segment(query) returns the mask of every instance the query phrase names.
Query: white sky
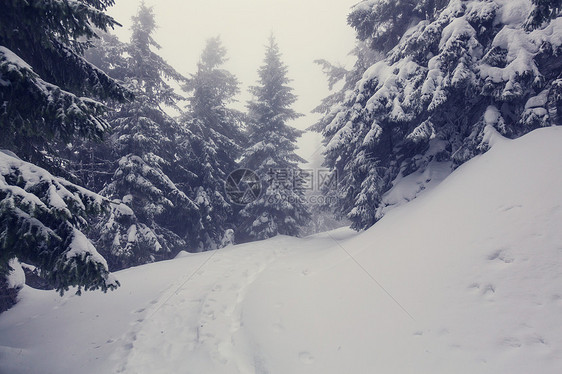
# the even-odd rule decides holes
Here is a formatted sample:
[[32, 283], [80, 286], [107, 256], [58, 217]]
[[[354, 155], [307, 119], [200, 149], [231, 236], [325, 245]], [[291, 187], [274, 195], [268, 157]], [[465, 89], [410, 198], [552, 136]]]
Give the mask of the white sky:
[[[163, 47], [158, 53], [179, 72], [185, 75], [196, 72], [196, 64], [208, 38], [219, 35], [228, 50], [229, 61], [225, 67], [238, 77], [243, 91], [257, 81], [257, 70], [263, 61], [267, 39], [272, 31], [276, 37], [283, 56], [283, 61], [289, 66], [289, 77], [293, 79], [292, 86], [299, 97], [295, 109], [306, 115], [329, 93], [325, 77], [313, 60], [321, 58], [350, 65], [353, 61], [347, 54], [353, 47], [355, 38], [353, 30], [345, 23], [349, 8], [359, 0], [149, 0], [145, 0], [146, 5], [153, 6], [158, 26], [154, 39]], [[138, 10], [139, 0], [116, 0], [116, 4], [107, 12], [124, 26], [115, 31], [123, 39], [128, 41], [131, 17]], [[312, 118], [298, 120], [294, 125], [300, 128], [308, 127]], [[251, 97], [244, 91], [240, 98], [242, 104]]]
[[[347, 55], [354, 45], [355, 35], [353, 29], [347, 26], [346, 19], [349, 10], [359, 0], [145, 0], [146, 5], [153, 6], [158, 27], [154, 38], [162, 47], [159, 54], [178, 71], [186, 76], [196, 71], [196, 64], [208, 38], [219, 35], [228, 50], [229, 62], [224, 66], [239, 78], [241, 85], [241, 93], [238, 106], [241, 110], [249, 98], [247, 87], [256, 84], [257, 70], [263, 61], [266, 41], [271, 33], [276, 36], [284, 61], [288, 66], [292, 85], [299, 99], [293, 108], [306, 116], [293, 122], [293, 126], [303, 129], [313, 124], [319, 116], [309, 113], [329, 93], [326, 79], [319, 66], [312, 62], [316, 59], [323, 58], [335, 63], [342, 63], [350, 67], [354, 60]], [[124, 26], [115, 32], [123, 40], [128, 40], [131, 16], [136, 13], [140, 0], [116, 0], [116, 5], [107, 12]], [[314, 152], [315, 145], [310, 144], [310, 155]], [[304, 152], [305, 159], [310, 157]]]

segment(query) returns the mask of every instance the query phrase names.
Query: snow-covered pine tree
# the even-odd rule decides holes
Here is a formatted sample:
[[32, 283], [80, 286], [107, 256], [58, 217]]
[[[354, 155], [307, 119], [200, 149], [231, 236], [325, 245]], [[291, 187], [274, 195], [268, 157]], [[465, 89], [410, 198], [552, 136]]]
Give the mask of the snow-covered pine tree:
[[[354, 66], [349, 70], [342, 66], [336, 66], [325, 60], [316, 60], [315, 62], [322, 67], [322, 70], [327, 77], [329, 90], [333, 90], [335, 85], [343, 81], [341, 89], [332, 92], [330, 95], [323, 99], [320, 105], [313, 109], [313, 112], [323, 115], [314, 125], [310, 126], [308, 130], [321, 132], [333, 121], [340, 111], [345, 109], [346, 95], [353, 91], [356, 84], [362, 77], [364, 71], [374, 63], [384, 58], [384, 53], [371, 49], [368, 42], [364, 41], [357, 41], [355, 46], [349, 54], [356, 58]], [[332, 174], [330, 183], [319, 186], [326, 199], [322, 200], [322, 204], [315, 204], [311, 208], [314, 224], [320, 227], [329, 227], [333, 228], [348, 222], [347, 217], [348, 210], [345, 206], [334, 204], [335, 201], [341, 201], [341, 191], [337, 189], [337, 174]], [[330, 223], [326, 226], [324, 222]]]
[[562, 0], [532, 0], [533, 5], [534, 7], [526, 22], [526, 30], [533, 30], [539, 28], [547, 22], [557, 17], [562, 9]]
[[88, 290], [102, 289], [104, 291], [118, 287], [118, 283], [109, 273], [106, 261], [86, 237], [88, 230], [86, 223], [89, 215], [101, 213], [109, 207], [109, 201], [98, 195], [63, 179], [55, 177], [45, 170], [20, 159], [11, 152], [1, 151], [0, 159], [0, 278], [5, 278], [11, 270], [9, 261], [16, 258], [20, 261], [34, 265], [39, 269], [40, 275], [62, 294], [72, 286], [78, 286], [78, 294], [81, 289]]
[[180, 118], [189, 131], [192, 162], [190, 168], [197, 176], [192, 185], [194, 193], [192, 197], [199, 209], [201, 216], [197, 233], [198, 248], [202, 250], [213, 249], [220, 247], [226, 232], [234, 227], [233, 218], [233, 208], [224, 194], [224, 185], [227, 175], [237, 168], [237, 160], [241, 153], [243, 114], [227, 106], [234, 101], [239, 91], [239, 84], [237, 78], [221, 66], [227, 61], [226, 50], [218, 37], [208, 39], [199, 61], [197, 72], [193, 74], [184, 86], [184, 90], [193, 94], [189, 99], [188, 111]]
[[2, 132], [0, 147], [10, 149], [26, 160], [62, 172], [64, 166], [50, 149], [46, 139], [57, 139], [68, 142], [76, 136], [100, 138], [107, 128], [107, 123], [101, 116], [105, 110], [105, 105], [91, 98], [105, 99], [110, 98], [122, 100], [129, 96], [128, 91], [100, 70], [96, 68], [82, 57], [85, 50], [91, 46], [91, 39], [96, 37], [97, 30], [106, 30], [117, 25], [116, 21], [104, 13], [105, 8], [113, 4], [113, 0], [82, 0], [70, 2], [49, 1], [45, 2], [8, 1], [2, 3], [0, 14], [0, 98], [0, 128]]
[[348, 16], [348, 24], [356, 29], [358, 39], [363, 40], [368, 40], [374, 49], [386, 52], [393, 48], [408, 29], [424, 19], [433, 19], [441, 8], [449, 1], [447, 0], [367, 0], [361, 2], [354, 6], [352, 11]]
[[335, 85], [343, 80], [343, 85], [341, 89], [333, 92], [328, 96], [322, 100], [321, 104], [314, 108], [312, 112], [321, 114], [323, 115], [318, 122], [308, 128], [308, 130], [321, 132], [333, 119], [342, 107], [342, 103], [345, 101], [346, 93], [353, 90], [356, 84], [361, 78], [366, 69], [376, 62], [384, 59], [384, 53], [371, 49], [366, 41], [357, 41], [355, 46], [348, 54], [356, 58], [354, 66], [349, 70], [340, 65], [335, 65], [325, 59], [320, 59], [313, 61], [321, 67], [323, 72], [327, 76], [329, 90], [332, 91]]
[[170, 79], [183, 83], [186, 79], [178, 73], [152, 49], [159, 47], [152, 36], [156, 26], [152, 9], [142, 4], [133, 20], [131, 41], [123, 45], [109, 35], [90, 56], [103, 69], [125, 82], [135, 95], [135, 101], [117, 106], [115, 111], [107, 116], [112, 128], [110, 136], [101, 144], [85, 144], [75, 147], [76, 157], [73, 163], [76, 175], [99, 175], [91, 181], [96, 190], [116, 203], [112, 213], [96, 226], [96, 242], [112, 268], [121, 268], [167, 258], [188, 247], [199, 218], [198, 208], [188, 196], [194, 192], [189, 188], [196, 176], [187, 169], [190, 149], [186, 140], [188, 136], [187, 131], [161, 109], [161, 105], [175, 106], [179, 97], [165, 80]]
[[[383, 197], [397, 179], [425, 168], [430, 162], [448, 161], [457, 166], [486, 149], [485, 135], [494, 129], [506, 137], [517, 137], [538, 127], [560, 124], [562, 65], [559, 58], [562, 44], [562, 18], [556, 18], [556, 5], [533, 32], [525, 28], [533, 18], [539, 2], [533, 6], [529, 0], [504, 1], [452, 0], [444, 3], [418, 2], [420, 6], [427, 4], [435, 11], [422, 11], [405, 27], [401, 16], [399, 25], [393, 25], [397, 17], [380, 18], [382, 13], [372, 13], [389, 2], [385, 0], [369, 0], [360, 3], [352, 9], [349, 19], [351, 24], [358, 28], [358, 36], [368, 42], [371, 47], [385, 52], [385, 58], [369, 67], [352, 89], [345, 92], [345, 101], [328, 114], [330, 118], [322, 121], [327, 166], [337, 173], [340, 187], [334, 209], [350, 218], [354, 229], [367, 228], [382, 216], [385, 204]], [[389, 30], [399, 30], [393, 47], [379, 37]]]
[[91, 97], [123, 100], [130, 96], [129, 91], [81, 57], [98, 30], [106, 30], [117, 23], [103, 11], [114, 2], [110, 0], [80, 0], [72, 2], [7, 1], [0, 6], [0, 129], [0, 148], [10, 149], [0, 152], [0, 294], [14, 297], [16, 293], [3, 289], [11, 284], [5, 279], [17, 262], [16, 258], [36, 266], [42, 275], [61, 293], [73, 285], [88, 290], [100, 288], [105, 291], [119, 285], [109, 274], [107, 264], [86, 237], [86, 219], [109, 207], [109, 202], [97, 195], [18, 158], [11, 150], [26, 160], [57, 169], [57, 158], [47, 146], [57, 140], [67, 142], [79, 136], [98, 138], [107, 130], [108, 124], [101, 116], [105, 110], [105, 106]]
[[300, 229], [310, 217], [309, 209], [304, 200], [302, 185], [304, 177], [297, 164], [304, 161], [295, 152], [296, 147], [295, 142], [302, 132], [288, 125], [287, 121], [298, 118], [300, 114], [296, 113], [291, 107], [297, 98], [288, 84], [291, 80], [287, 77], [288, 67], [282, 63], [278, 45], [272, 35], [266, 48], [264, 63], [259, 70], [259, 85], [250, 88], [254, 99], [248, 103], [248, 130], [249, 146], [243, 153], [241, 166], [254, 171], [261, 179], [263, 187], [261, 196], [244, 207], [240, 212], [242, 219], [241, 234], [242, 240], [257, 240], [269, 238], [279, 234], [295, 236], [299, 235]]

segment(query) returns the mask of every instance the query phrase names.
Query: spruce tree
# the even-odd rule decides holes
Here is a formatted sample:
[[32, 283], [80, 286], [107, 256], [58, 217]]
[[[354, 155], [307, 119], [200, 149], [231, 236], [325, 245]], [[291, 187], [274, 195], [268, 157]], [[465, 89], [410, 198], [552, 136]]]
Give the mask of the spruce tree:
[[240, 157], [241, 151], [243, 115], [239, 111], [229, 108], [228, 104], [232, 103], [239, 92], [239, 83], [235, 76], [220, 67], [226, 62], [226, 50], [222, 45], [219, 37], [208, 39], [200, 59], [197, 70], [184, 86], [184, 90], [193, 93], [189, 99], [188, 111], [182, 116], [182, 121], [189, 131], [189, 141], [193, 161], [190, 165], [190, 170], [197, 174], [192, 186], [194, 193], [192, 197], [199, 209], [201, 217], [197, 234], [198, 248], [203, 250], [221, 247], [226, 231], [233, 228], [233, 208], [224, 194], [224, 185], [227, 175], [237, 168], [236, 160]]
[[557, 17], [562, 9], [562, 0], [532, 0], [534, 8], [528, 18], [525, 26], [527, 30], [533, 30], [539, 28], [546, 23], [552, 19]]
[[114, 208], [109, 216], [96, 224], [96, 241], [113, 268], [122, 268], [170, 257], [193, 244], [192, 236], [199, 218], [198, 208], [190, 198], [193, 193], [191, 186], [195, 176], [187, 167], [190, 161], [191, 150], [187, 142], [188, 132], [161, 109], [161, 105], [175, 106], [180, 97], [167, 82], [168, 78], [182, 83], [186, 79], [178, 73], [153, 50], [160, 48], [152, 36], [156, 26], [152, 9], [142, 4], [133, 19], [131, 41], [124, 44], [109, 36], [100, 43], [90, 57], [116, 77], [124, 80], [127, 86], [134, 92], [135, 100], [118, 106], [107, 118], [112, 127], [111, 133], [103, 144], [90, 143], [80, 145], [73, 150], [78, 155], [73, 164], [75, 168], [85, 170], [80, 175], [95, 175], [93, 188], [114, 202]]
[[106, 261], [87, 238], [89, 231], [87, 223], [89, 217], [109, 210], [109, 201], [94, 193], [60, 178], [55, 177], [45, 170], [20, 159], [12, 153], [0, 150], [0, 278], [4, 278], [11, 270], [9, 263], [11, 259], [16, 258], [20, 261], [34, 265], [39, 269], [41, 277], [62, 294], [73, 286], [78, 286], [78, 291], [100, 289], [104, 291], [118, 287], [118, 283], [109, 273]]
[[[347, 87], [341, 103], [334, 105], [318, 125], [324, 136], [326, 166], [338, 175], [339, 186], [333, 208], [338, 214], [348, 216], [354, 229], [364, 229], [375, 223], [394, 202], [385, 198], [387, 192], [402, 178], [414, 172], [422, 172], [436, 162], [447, 162], [454, 168], [487, 149], [486, 135], [492, 130], [512, 139], [539, 127], [561, 124], [562, 95], [561, 66], [558, 58], [561, 48], [557, 35], [561, 28], [559, 18], [550, 20], [556, 13], [556, 2], [550, 2], [548, 17], [532, 32], [526, 28], [538, 8], [538, 0], [532, 14], [508, 18], [503, 17], [509, 10], [509, 3], [497, 1], [450, 1], [443, 6], [429, 6], [437, 12], [420, 13], [418, 22], [413, 18], [407, 29], [393, 26], [397, 18], [383, 12], [370, 15], [369, 11], [378, 9], [386, 0], [362, 1], [352, 9], [349, 19], [361, 38], [375, 51], [384, 51], [383, 58], [368, 67], [353, 87]], [[392, 29], [398, 32], [392, 46], [376, 32]], [[432, 3], [421, 1], [420, 6]], [[395, 2], [397, 6], [409, 2]]]
[[357, 30], [357, 36], [359, 40], [369, 40], [372, 47], [385, 52], [393, 48], [407, 30], [421, 20], [427, 19], [432, 20], [440, 9], [449, 2], [447, 0], [369, 0], [361, 2], [354, 7], [348, 16], [348, 24]]
[[105, 99], [110, 98], [122, 100], [130, 96], [129, 92], [114, 80], [85, 60], [83, 54], [97, 36], [97, 30], [106, 30], [119, 24], [103, 12], [107, 7], [113, 4], [113, 0], [82, 0], [72, 2], [4, 1], [0, 15], [0, 76], [3, 82], [0, 86], [0, 128], [3, 135], [0, 140], [0, 147], [11, 149], [21, 157], [37, 164], [62, 171], [64, 167], [51, 149], [46, 139], [68, 143], [76, 137], [100, 138], [109, 126], [102, 116], [105, 111], [105, 105], [91, 98]]
[[[3, 2], [0, 16], [0, 148], [6, 148], [0, 154], [0, 278], [5, 277], [11, 270], [9, 264], [16, 258], [36, 266], [44, 278], [61, 293], [73, 286], [88, 290], [99, 289], [106, 290], [115, 288], [118, 284], [109, 273], [106, 261], [87, 238], [88, 230], [86, 220], [109, 209], [110, 202], [93, 193], [26, 161], [30, 161], [60, 171], [60, 160], [48, 144], [75, 141], [77, 137], [100, 138], [108, 128], [108, 123], [102, 116], [106, 109], [104, 105], [93, 98], [123, 100], [130, 97], [130, 92], [117, 82], [85, 60], [82, 55], [96, 36], [97, 30], [106, 30], [118, 24], [103, 11], [113, 4], [112, 0], [81, 0], [71, 2], [45, 1], [13, 1]], [[7, 283], [0, 279], [0, 287]]]
[[254, 171], [262, 181], [262, 194], [258, 199], [246, 205], [240, 212], [244, 224], [240, 228], [243, 240], [257, 240], [269, 238], [279, 234], [295, 236], [299, 235], [300, 229], [310, 217], [310, 212], [304, 200], [303, 181], [305, 177], [297, 163], [305, 161], [295, 153], [295, 142], [302, 132], [288, 125], [287, 121], [300, 117], [290, 106], [297, 100], [289, 84], [290, 80], [287, 76], [288, 68], [281, 60], [281, 55], [275, 39], [271, 37], [267, 46], [264, 63], [258, 71], [260, 85], [251, 87], [254, 99], [248, 103], [249, 118], [248, 131], [249, 146], [243, 153], [241, 164], [244, 168]]

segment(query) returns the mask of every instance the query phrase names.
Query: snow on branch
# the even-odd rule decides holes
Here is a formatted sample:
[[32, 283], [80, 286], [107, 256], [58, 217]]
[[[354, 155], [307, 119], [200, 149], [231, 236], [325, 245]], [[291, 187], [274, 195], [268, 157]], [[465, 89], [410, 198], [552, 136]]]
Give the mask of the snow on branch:
[[[78, 294], [82, 289], [89, 290], [100, 289], [104, 291], [116, 288], [119, 284], [109, 273], [106, 261], [87, 238], [84, 232], [88, 215], [100, 213], [108, 208], [109, 202], [101, 196], [60, 178], [55, 177], [45, 170], [15, 157], [6, 152], [0, 151], [0, 160], [0, 247], [7, 255], [2, 257], [9, 260], [15, 257], [38, 267], [44, 277], [61, 293], [73, 286], [78, 286]], [[0, 268], [7, 268], [7, 264], [0, 262]]]

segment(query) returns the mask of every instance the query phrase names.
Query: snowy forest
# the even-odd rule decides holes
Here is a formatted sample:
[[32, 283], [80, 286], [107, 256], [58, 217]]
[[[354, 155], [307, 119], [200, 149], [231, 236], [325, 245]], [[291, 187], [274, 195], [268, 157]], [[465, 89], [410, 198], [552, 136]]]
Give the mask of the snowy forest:
[[[280, 234], [297, 235], [311, 216], [298, 185], [300, 158], [294, 153], [296, 139], [302, 133], [286, 123], [300, 115], [290, 108], [295, 100], [277, 42], [273, 36], [269, 38], [257, 85], [251, 88], [254, 99], [248, 103], [247, 114], [228, 107], [239, 90], [237, 77], [222, 67], [228, 53], [218, 37], [208, 39], [195, 72], [187, 77], [181, 75], [157, 54], [159, 46], [152, 36], [157, 26], [153, 10], [142, 3], [132, 21], [130, 42], [121, 42], [109, 32], [118, 23], [102, 12], [114, 1], [80, 1], [76, 2], [15, 2], [5, 6], [2, 22], [2, 170], [1, 231], [3, 291], [7, 284], [6, 276], [20, 260], [47, 287], [53, 287], [61, 293], [76, 285], [78, 290], [113, 289], [119, 285], [108, 272], [172, 257], [182, 250], [198, 252], [220, 248], [229, 244], [268, 238]], [[257, 174], [264, 184], [262, 194], [248, 205], [226, 196], [225, 184], [229, 173], [246, 168]], [[182, 114], [173, 118], [162, 108], [171, 106]], [[291, 173], [283, 181], [274, 175], [283, 172]]]
[[[287, 237], [301, 238], [344, 227], [366, 234], [390, 212], [434, 188], [467, 163], [487, 153], [499, 139], [516, 140], [538, 129], [562, 125], [562, 0], [362, 0], [341, 16], [356, 37], [346, 52], [354, 63], [344, 64], [318, 56], [315, 65], [324, 75], [330, 94], [316, 104], [314, 120], [301, 129], [292, 125], [296, 119], [309, 116], [294, 109], [298, 96], [281, 43], [274, 32], [262, 35], [262, 54], [254, 83], [245, 88], [227, 63], [238, 50], [228, 48], [221, 36], [208, 35], [193, 72], [182, 74], [163, 57], [156, 33], [169, 25], [159, 23], [153, 7], [140, 2], [132, 19], [115, 19], [107, 13], [117, 0], [9, 0], [0, 4], [0, 314], [17, 305], [23, 287], [57, 292], [60, 297], [98, 290], [102, 301], [123, 286], [120, 270], [250, 243]], [[312, 132], [320, 135], [321, 170], [309, 167], [299, 151], [299, 138]], [[131, 31], [127, 41], [114, 34], [122, 26]], [[251, 98], [240, 104], [240, 94]]]

